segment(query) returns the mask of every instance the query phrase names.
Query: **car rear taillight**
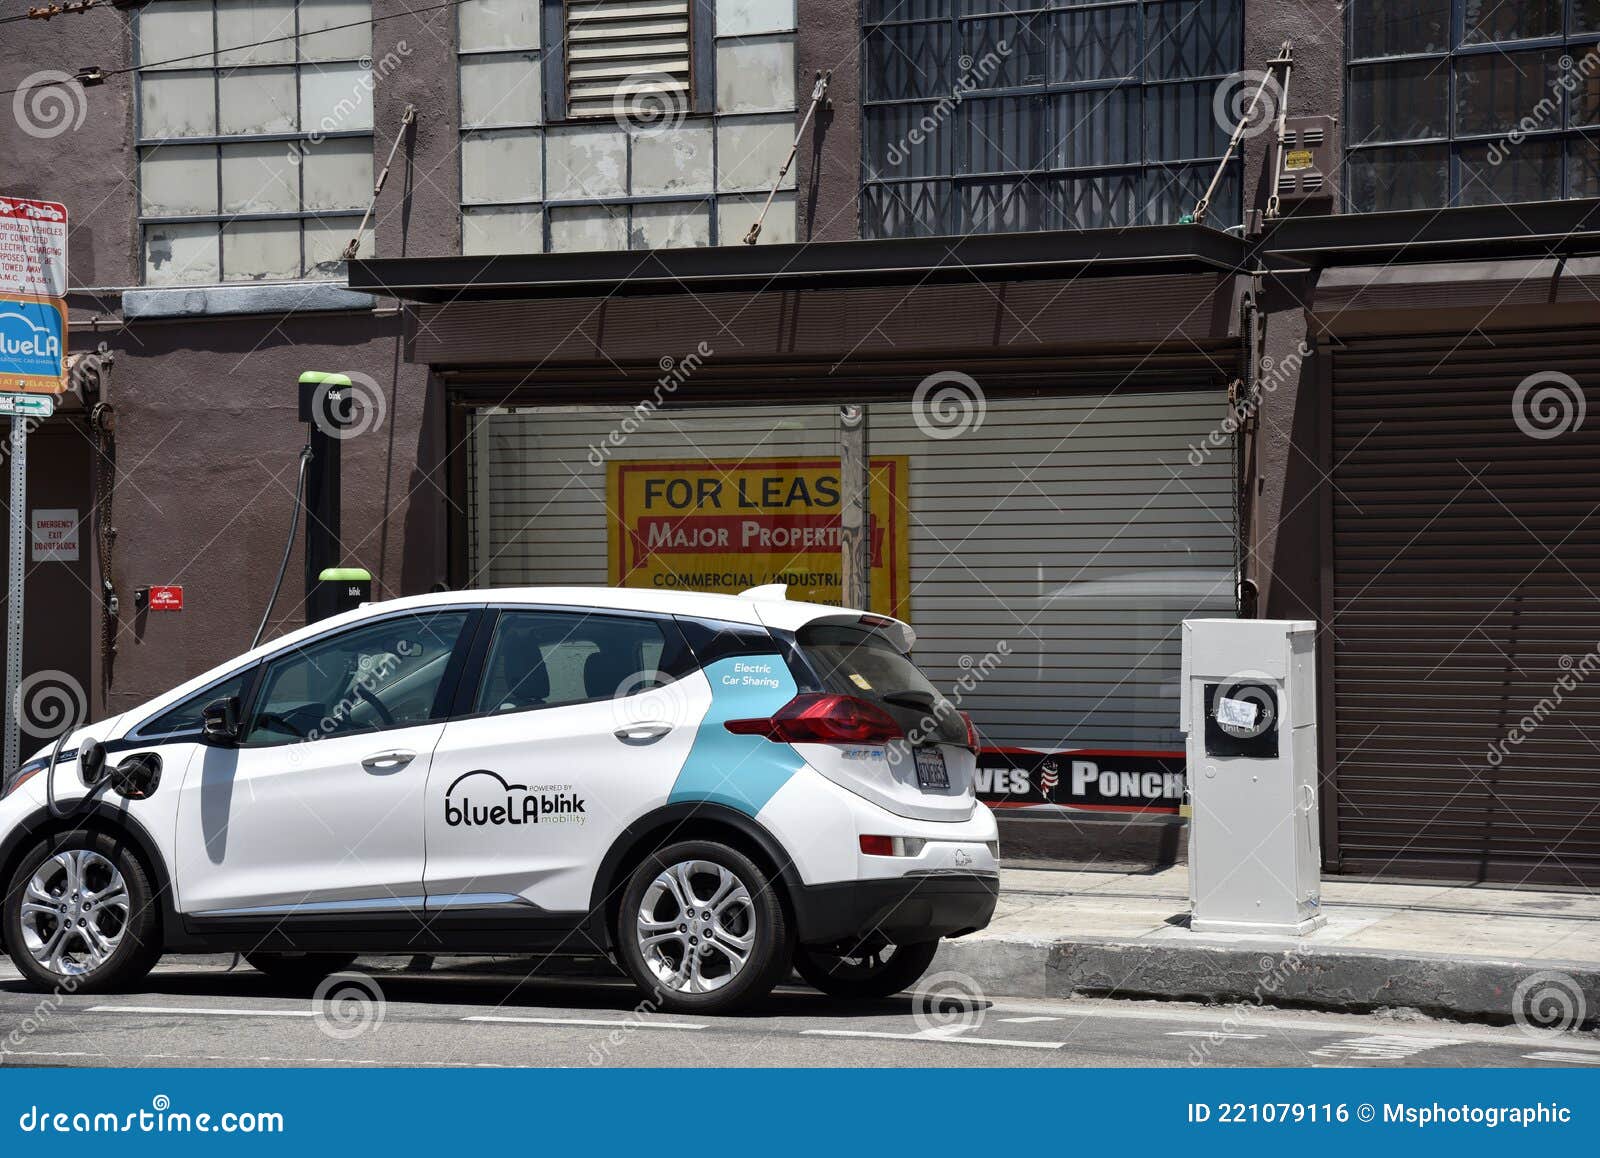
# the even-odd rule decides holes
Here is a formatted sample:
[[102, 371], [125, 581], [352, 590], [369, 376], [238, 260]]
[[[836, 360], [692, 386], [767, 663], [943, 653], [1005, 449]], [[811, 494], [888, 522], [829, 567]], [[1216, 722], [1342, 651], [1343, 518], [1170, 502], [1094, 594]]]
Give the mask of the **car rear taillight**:
[[966, 726], [966, 747], [975, 755], [979, 754], [981, 747], [981, 742], [973, 720], [969, 713], [961, 711], [960, 716]]
[[762, 735], [776, 742], [805, 743], [877, 744], [904, 737], [903, 730], [888, 713], [870, 702], [848, 695], [821, 693], [805, 693], [795, 697], [770, 717], [726, 721], [725, 728], [736, 734]]

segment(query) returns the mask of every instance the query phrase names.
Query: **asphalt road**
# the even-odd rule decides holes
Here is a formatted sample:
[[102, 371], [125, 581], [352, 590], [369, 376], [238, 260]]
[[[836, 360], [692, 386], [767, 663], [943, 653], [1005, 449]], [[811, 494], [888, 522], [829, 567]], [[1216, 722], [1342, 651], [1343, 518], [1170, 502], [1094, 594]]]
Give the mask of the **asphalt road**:
[[783, 990], [748, 1016], [700, 1018], [639, 1010], [637, 992], [623, 983], [444, 973], [361, 973], [319, 998], [280, 989], [247, 967], [198, 966], [177, 961], [162, 966], [133, 994], [49, 996], [26, 991], [8, 962], [0, 962], [0, 1064], [44, 1066], [935, 1066], [967, 1067], [1184, 1066], [1600, 1066], [1600, 1034], [1533, 1038], [1516, 1029], [1377, 1017], [1114, 1001], [970, 1000], [937, 1004], [915, 995], [865, 1004], [836, 1001], [797, 987]]

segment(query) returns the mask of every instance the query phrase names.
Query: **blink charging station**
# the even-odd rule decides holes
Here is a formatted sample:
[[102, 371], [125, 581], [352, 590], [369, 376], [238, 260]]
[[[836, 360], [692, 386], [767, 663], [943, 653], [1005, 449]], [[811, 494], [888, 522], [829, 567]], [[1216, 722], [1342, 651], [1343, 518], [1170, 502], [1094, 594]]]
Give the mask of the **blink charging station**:
[[1193, 931], [1302, 935], [1326, 923], [1320, 908], [1320, 844], [1318, 823], [1315, 624], [1308, 621], [1197, 619], [1183, 623], [1181, 727], [1185, 733], [1190, 798], [1189, 851]]

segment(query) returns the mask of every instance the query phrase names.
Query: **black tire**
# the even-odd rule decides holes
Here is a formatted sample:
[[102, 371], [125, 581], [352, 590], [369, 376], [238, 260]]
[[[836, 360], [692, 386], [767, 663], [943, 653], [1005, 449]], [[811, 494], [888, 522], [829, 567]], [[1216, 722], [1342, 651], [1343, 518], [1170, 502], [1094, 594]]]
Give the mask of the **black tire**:
[[[625, 970], [655, 1006], [676, 1012], [721, 1013], [744, 1007], [765, 998], [789, 970], [792, 958], [792, 933], [781, 899], [771, 878], [742, 852], [715, 841], [684, 841], [651, 853], [633, 872], [624, 891], [615, 929], [618, 955]], [[650, 893], [657, 918], [666, 919], [667, 910], [677, 908], [676, 893], [654, 888], [658, 878], [674, 866], [693, 863], [720, 867], [739, 881], [748, 900], [727, 900], [710, 921], [719, 929], [706, 943], [720, 946], [721, 936], [751, 941], [744, 963], [735, 970], [728, 952], [699, 947], [704, 963], [694, 962], [695, 976], [705, 976], [717, 986], [705, 992], [691, 992], [669, 986], [657, 973], [639, 942], [638, 919]], [[658, 967], [690, 965], [678, 953], [689, 946], [668, 944], [651, 953]], [[710, 882], [716, 878], [706, 869], [691, 873], [692, 900], [714, 896]], [[697, 932], [692, 927], [684, 933], [684, 940]]]
[[[0, 929], [10, 959], [33, 988], [74, 993], [110, 992], [133, 987], [148, 974], [160, 957], [162, 946], [160, 909], [150, 882], [150, 873], [135, 850], [125, 841], [102, 832], [80, 830], [49, 837], [25, 852], [6, 887]], [[37, 907], [40, 902], [27, 896], [29, 882], [41, 871], [54, 878], [47, 889], [54, 898], [58, 879], [64, 919], [31, 907], [26, 928], [23, 916], [24, 902]], [[110, 880], [106, 865], [120, 874], [126, 899], [125, 908], [113, 900], [96, 912], [92, 898]], [[47, 869], [48, 862], [63, 855], [85, 871], [78, 895], [71, 892], [66, 868]], [[104, 946], [119, 927], [120, 933], [110, 954], [94, 963], [91, 942]], [[37, 961], [33, 950], [46, 950], [52, 942], [62, 945], [62, 953], [51, 958], [58, 967]], [[61, 925], [75, 918], [83, 932], [62, 931]]]
[[311, 988], [329, 976], [346, 969], [356, 960], [356, 954], [272, 952], [251, 952], [243, 954], [244, 959], [250, 966], [283, 986], [294, 988]]
[[940, 942], [934, 941], [900, 945], [886, 945], [876, 950], [851, 957], [832, 954], [802, 946], [795, 951], [795, 968], [808, 984], [830, 996], [847, 999], [873, 999], [884, 998], [909, 988], [924, 975], [934, 959]]

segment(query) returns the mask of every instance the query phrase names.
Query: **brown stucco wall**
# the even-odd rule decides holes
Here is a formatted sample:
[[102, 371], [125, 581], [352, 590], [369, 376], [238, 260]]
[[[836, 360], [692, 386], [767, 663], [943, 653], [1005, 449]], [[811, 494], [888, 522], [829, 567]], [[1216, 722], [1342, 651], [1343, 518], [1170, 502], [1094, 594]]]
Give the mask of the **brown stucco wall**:
[[[114, 572], [123, 604], [109, 706], [120, 711], [246, 649], [266, 603], [291, 517], [298, 454], [306, 429], [298, 420], [296, 381], [303, 369], [353, 371], [370, 375], [383, 389], [384, 423], [343, 442], [343, 528], [347, 559], [373, 571], [375, 598], [425, 591], [444, 577], [442, 478], [437, 476], [442, 420], [424, 368], [405, 364], [400, 352], [400, 318], [357, 314], [317, 315], [151, 323], [132, 326], [118, 335], [114, 383], [119, 471], [113, 509], [118, 533]], [[268, 637], [303, 623], [302, 523]], [[186, 608], [176, 613], [138, 613], [133, 602], [137, 586], [182, 583]]]

